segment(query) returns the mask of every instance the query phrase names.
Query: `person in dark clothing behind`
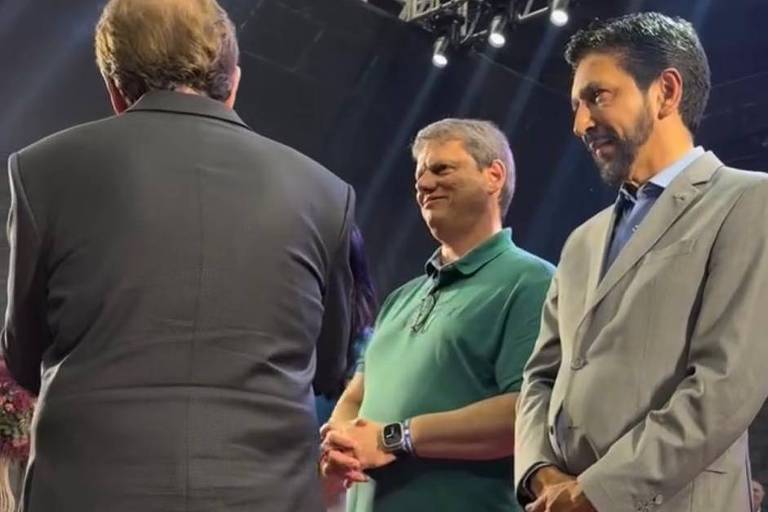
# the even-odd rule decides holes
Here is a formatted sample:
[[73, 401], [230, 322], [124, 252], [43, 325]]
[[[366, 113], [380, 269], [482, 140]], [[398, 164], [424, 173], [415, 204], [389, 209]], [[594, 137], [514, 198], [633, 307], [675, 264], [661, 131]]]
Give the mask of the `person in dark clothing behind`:
[[[352, 285], [350, 305], [351, 320], [350, 341], [347, 356], [347, 365], [345, 380], [349, 382], [354, 374], [371, 336], [378, 306], [376, 290], [368, 266], [362, 234], [357, 226], [353, 225], [350, 238], [350, 266], [352, 273]], [[316, 395], [316, 409], [318, 426], [325, 424], [330, 416], [341, 394], [341, 392], [329, 396], [321, 395]]]
[[[358, 227], [353, 225], [350, 238], [350, 267], [352, 271], [352, 285], [350, 306], [351, 320], [350, 340], [347, 358], [347, 367], [346, 380], [350, 381], [357, 369], [371, 336], [378, 306], [376, 291], [369, 270], [365, 252], [363, 236]], [[323, 425], [327, 422], [342, 393], [338, 393], [331, 396], [316, 395], [316, 403], [318, 426]], [[325, 501], [330, 510], [340, 509], [343, 503], [342, 494], [344, 489], [336, 479], [324, 479]]]

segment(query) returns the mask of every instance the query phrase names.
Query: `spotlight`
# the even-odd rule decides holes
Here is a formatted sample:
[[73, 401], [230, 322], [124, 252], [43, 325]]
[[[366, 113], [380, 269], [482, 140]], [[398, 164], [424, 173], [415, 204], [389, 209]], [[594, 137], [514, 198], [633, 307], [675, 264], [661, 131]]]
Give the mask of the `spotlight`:
[[550, 10], [550, 20], [554, 25], [559, 26], [563, 26], [567, 24], [569, 20], [568, 7], [569, 0], [552, 0]]
[[505, 31], [507, 22], [507, 17], [503, 14], [497, 14], [492, 19], [489, 32], [488, 41], [491, 46], [495, 48], [502, 48], [506, 43]]
[[448, 59], [447, 52], [449, 45], [449, 40], [447, 36], [444, 35], [437, 38], [434, 44], [434, 48], [433, 53], [432, 62], [435, 67], [442, 68], [446, 67], [448, 63]]

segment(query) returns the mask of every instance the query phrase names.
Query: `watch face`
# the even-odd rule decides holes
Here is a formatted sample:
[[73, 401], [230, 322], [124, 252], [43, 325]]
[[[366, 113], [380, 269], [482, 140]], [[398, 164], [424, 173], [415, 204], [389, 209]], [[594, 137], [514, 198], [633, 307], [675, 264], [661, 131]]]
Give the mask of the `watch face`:
[[385, 426], [383, 430], [383, 444], [387, 447], [391, 447], [398, 446], [402, 441], [402, 426], [398, 423], [393, 423]]

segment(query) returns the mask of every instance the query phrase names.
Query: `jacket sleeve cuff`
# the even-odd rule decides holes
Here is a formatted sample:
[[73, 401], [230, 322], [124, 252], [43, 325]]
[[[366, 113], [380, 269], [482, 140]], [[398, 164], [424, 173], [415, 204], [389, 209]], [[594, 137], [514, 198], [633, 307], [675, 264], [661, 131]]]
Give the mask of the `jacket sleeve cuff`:
[[650, 495], [645, 497], [622, 491], [618, 497], [615, 492], [611, 493], [605, 485], [600, 475], [597, 471], [591, 473], [589, 469], [577, 477], [584, 493], [597, 512], [657, 512], [659, 508], [663, 505], [665, 500], [661, 494]]
[[520, 504], [524, 506], [529, 503], [535, 501], [536, 497], [532, 489], [532, 478], [536, 471], [544, 467], [551, 466], [553, 464], [546, 462], [537, 462], [530, 467], [525, 473], [521, 479], [518, 489], [517, 498]]

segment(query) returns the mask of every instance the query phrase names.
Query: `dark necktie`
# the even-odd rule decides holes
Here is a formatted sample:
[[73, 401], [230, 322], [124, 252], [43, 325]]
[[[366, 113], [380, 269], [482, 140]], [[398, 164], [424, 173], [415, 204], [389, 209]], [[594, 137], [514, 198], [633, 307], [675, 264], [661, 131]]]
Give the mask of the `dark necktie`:
[[605, 261], [603, 274], [606, 273], [639, 226], [665, 188], [648, 181], [635, 193], [626, 185], [620, 190], [616, 206], [616, 220], [611, 245]]

